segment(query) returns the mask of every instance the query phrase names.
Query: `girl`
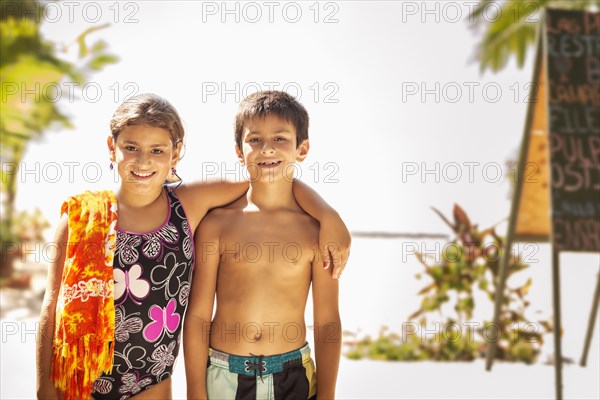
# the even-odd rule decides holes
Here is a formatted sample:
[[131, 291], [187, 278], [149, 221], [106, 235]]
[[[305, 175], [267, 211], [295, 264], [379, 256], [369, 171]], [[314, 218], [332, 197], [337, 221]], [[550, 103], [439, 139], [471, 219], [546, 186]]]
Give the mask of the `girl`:
[[[182, 319], [186, 310], [194, 262], [193, 232], [209, 209], [229, 203], [243, 195], [248, 183], [198, 183], [173, 189], [163, 183], [174, 178], [184, 136], [183, 125], [174, 107], [167, 100], [152, 94], [143, 94], [128, 100], [117, 109], [111, 121], [111, 135], [108, 139], [111, 168], [117, 168], [122, 183], [116, 194], [108, 191], [83, 194], [69, 198], [63, 205], [61, 218], [55, 238], [57, 252], [50, 267], [47, 288], [40, 316], [37, 351], [37, 398], [96, 399], [154, 398], [171, 399], [171, 375], [179, 350]], [[350, 239], [347, 229], [337, 214], [314, 192], [300, 182], [294, 185], [296, 199], [305, 210], [321, 222], [321, 243], [337, 243], [336, 256], [333, 271], [334, 278], [340, 275], [348, 255]], [[330, 266], [330, 260], [324, 260], [324, 267]]]

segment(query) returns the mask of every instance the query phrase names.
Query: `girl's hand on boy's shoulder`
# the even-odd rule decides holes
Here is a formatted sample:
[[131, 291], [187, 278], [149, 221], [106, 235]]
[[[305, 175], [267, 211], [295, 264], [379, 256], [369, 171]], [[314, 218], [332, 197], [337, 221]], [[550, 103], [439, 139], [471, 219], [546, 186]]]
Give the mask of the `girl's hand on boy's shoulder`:
[[350, 254], [351, 236], [343, 220], [338, 216], [333, 217], [320, 221], [319, 244], [323, 257], [323, 266], [325, 269], [330, 268], [333, 264], [332, 273], [332, 278], [339, 279], [345, 267]]

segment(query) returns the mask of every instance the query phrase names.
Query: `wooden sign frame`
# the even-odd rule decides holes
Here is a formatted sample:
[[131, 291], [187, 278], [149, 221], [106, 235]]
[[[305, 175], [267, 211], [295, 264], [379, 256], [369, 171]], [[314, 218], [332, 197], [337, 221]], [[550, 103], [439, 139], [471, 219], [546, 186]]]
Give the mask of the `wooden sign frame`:
[[[552, 171], [549, 146], [551, 126], [549, 119], [550, 113], [549, 89], [547, 28], [546, 23], [548, 17], [546, 12], [541, 20], [537, 34], [537, 47], [530, 96], [535, 99], [528, 107], [516, 174], [515, 187], [511, 204], [505, 248], [500, 260], [493, 321], [496, 327], [499, 323], [499, 316], [503, 300], [508, 268], [513, 243], [517, 241], [540, 242], [550, 242], [552, 247], [552, 261], [553, 323], [556, 399], [562, 400], [562, 365], [560, 287], [560, 251], [557, 247], [552, 232]], [[585, 366], [600, 300], [600, 272], [595, 291], [580, 365]], [[538, 173], [540, 187], [525, 187], [523, 183], [527, 180], [526, 171], [532, 162], [542, 169]], [[486, 363], [486, 370], [491, 370], [497, 349], [497, 341], [491, 341], [488, 348]], [[538, 201], [548, 205], [546, 210], [537, 203], [533, 214], [527, 214], [527, 201], [523, 201], [524, 194], [526, 198], [536, 196]], [[530, 161], [533, 156], [536, 161]]]

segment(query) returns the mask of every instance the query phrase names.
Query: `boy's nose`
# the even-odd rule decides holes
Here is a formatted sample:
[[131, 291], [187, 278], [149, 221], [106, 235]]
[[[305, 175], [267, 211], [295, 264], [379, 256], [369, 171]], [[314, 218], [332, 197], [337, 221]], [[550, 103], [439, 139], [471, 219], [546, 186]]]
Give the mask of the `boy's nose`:
[[274, 148], [272, 144], [266, 141], [265, 141], [262, 147], [261, 152], [264, 154], [274, 153]]

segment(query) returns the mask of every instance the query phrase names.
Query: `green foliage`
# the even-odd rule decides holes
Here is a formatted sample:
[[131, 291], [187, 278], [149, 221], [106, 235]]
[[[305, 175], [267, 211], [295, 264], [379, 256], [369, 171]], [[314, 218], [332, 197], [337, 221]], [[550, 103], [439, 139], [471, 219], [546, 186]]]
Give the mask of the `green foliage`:
[[[0, 111], [0, 153], [3, 166], [0, 171], [2, 199], [2, 215], [0, 221], [0, 237], [3, 243], [16, 241], [13, 226], [16, 220], [14, 205], [17, 172], [24, 153], [30, 140], [41, 137], [49, 128], [73, 128], [69, 117], [59, 109], [60, 98], [55, 91], [59, 84], [66, 81], [84, 84], [91, 73], [101, 70], [104, 66], [116, 62], [118, 58], [106, 53], [106, 42], [98, 41], [90, 46], [87, 45], [88, 36], [97, 30], [104, 29], [107, 25], [90, 28], [79, 35], [74, 42], [79, 48], [79, 60], [75, 63], [63, 60], [60, 56], [68, 51], [69, 47], [45, 39], [40, 30], [43, 10], [40, 2], [31, 0], [15, 1], [1, 0], [0, 5], [0, 93], [2, 104]], [[0, 274], [6, 275], [10, 265], [0, 264]], [[4, 254], [0, 254], [5, 261]]]
[[36, 208], [34, 212], [32, 213], [28, 211], [22, 211], [15, 214], [15, 222], [12, 227], [13, 231], [13, 236], [21, 242], [39, 242], [43, 240], [43, 232], [50, 227], [49, 221], [45, 218], [40, 210]]
[[[490, 69], [495, 73], [504, 68], [511, 56], [515, 56], [519, 67], [524, 65], [527, 51], [530, 47], [535, 46], [536, 33], [543, 14], [543, 10], [548, 7], [579, 10], [588, 10], [598, 7], [598, 0], [508, 0], [501, 2], [493, 0], [485, 0], [478, 3], [468, 17], [468, 21], [473, 21], [473, 29], [478, 33], [484, 28], [483, 37], [473, 55], [473, 59], [479, 61], [481, 72]], [[498, 9], [502, 11], [496, 13]], [[490, 3], [494, 3], [493, 7]]]
[[[483, 292], [490, 303], [494, 302], [498, 280], [500, 259], [505, 250], [504, 240], [495, 233], [494, 227], [481, 230], [471, 223], [467, 215], [459, 206], [454, 205], [453, 223], [437, 210], [433, 209], [456, 235], [454, 240], [446, 245], [437, 263], [432, 262], [422, 254], [417, 255], [424, 269], [416, 278], [429, 277], [430, 282], [417, 293], [422, 297], [420, 308], [408, 316], [411, 321], [403, 326], [403, 335], [387, 332], [387, 327], [381, 330], [379, 337], [372, 339], [368, 337], [358, 340], [349, 340], [346, 356], [353, 359], [368, 358], [380, 360], [393, 360], [412, 361], [425, 360], [448, 361], [469, 361], [485, 356], [489, 341], [498, 340], [496, 358], [507, 361], [533, 363], [538, 358], [543, 340], [543, 333], [552, 331], [548, 321], [531, 322], [524, 315], [529, 304], [526, 298], [533, 281], [529, 278], [523, 285], [516, 287], [505, 286], [504, 298], [499, 317], [499, 325], [493, 326], [490, 322], [474, 325], [472, 319], [475, 306], [475, 291]], [[435, 328], [427, 327], [427, 316], [434, 312], [443, 316], [444, 305], [453, 305], [454, 316], [446, 319], [443, 323], [436, 324]], [[519, 255], [510, 252], [508, 262], [507, 280], [515, 274], [528, 268]]]
[[[8, 235], [2, 237], [2, 262], [7, 266], [12, 266], [13, 262], [19, 259], [24, 259], [26, 254], [23, 249], [35, 249], [35, 244], [44, 241], [43, 232], [51, 226], [40, 210], [36, 208], [34, 212], [24, 211], [15, 213], [13, 222], [10, 226], [11, 230]], [[10, 274], [11, 270], [6, 267], [0, 270], [0, 279], [11, 278]]]

